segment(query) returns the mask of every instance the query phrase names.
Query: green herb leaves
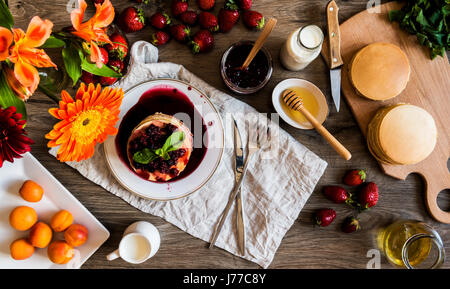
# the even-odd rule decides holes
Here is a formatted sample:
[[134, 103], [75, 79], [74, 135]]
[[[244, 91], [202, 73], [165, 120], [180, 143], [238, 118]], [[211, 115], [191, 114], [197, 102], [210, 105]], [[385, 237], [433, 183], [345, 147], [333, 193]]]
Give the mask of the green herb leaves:
[[185, 135], [183, 131], [176, 131], [169, 136], [162, 147], [153, 151], [147, 148], [137, 152], [133, 156], [133, 160], [138, 163], [143, 164], [147, 164], [160, 157], [161, 157], [165, 160], [169, 160], [170, 158], [169, 152], [174, 151], [180, 148], [185, 139]]
[[158, 158], [159, 156], [154, 153], [156, 152], [154, 152], [148, 148], [146, 148], [142, 150], [137, 152], [133, 155], [133, 160], [138, 163], [143, 164], [147, 164]]
[[415, 0], [413, 1], [409, 1], [403, 6], [401, 10], [393, 10], [389, 12], [389, 17], [390, 21], [399, 23], [401, 28], [411, 34], [417, 35], [417, 38], [420, 44], [430, 48], [430, 56], [433, 60], [437, 55], [444, 56], [446, 50], [449, 50], [450, 46], [450, 28], [448, 23], [448, 19], [450, 15], [450, 2], [447, 0]]

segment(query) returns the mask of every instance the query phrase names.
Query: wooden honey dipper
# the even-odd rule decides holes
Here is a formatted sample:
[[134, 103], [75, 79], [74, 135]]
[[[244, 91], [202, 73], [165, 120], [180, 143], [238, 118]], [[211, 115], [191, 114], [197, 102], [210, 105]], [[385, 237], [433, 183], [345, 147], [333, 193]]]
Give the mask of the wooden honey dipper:
[[282, 96], [283, 100], [289, 108], [294, 109], [292, 110], [300, 111], [311, 124], [326, 140], [334, 149], [338, 154], [346, 160], [350, 160], [352, 156], [350, 152], [325, 128], [303, 105], [303, 101], [301, 97], [295, 94], [293, 90], [288, 89], [283, 91]]

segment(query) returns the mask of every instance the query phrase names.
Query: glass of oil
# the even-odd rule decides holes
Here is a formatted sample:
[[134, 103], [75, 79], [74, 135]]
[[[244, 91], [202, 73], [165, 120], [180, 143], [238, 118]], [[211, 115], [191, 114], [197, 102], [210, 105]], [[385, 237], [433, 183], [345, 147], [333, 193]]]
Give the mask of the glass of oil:
[[393, 223], [379, 232], [377, 236], [377, 242], [379, 247], [384, 253], [389, 262], [400, 267], [405, 267], [409, 269], [420, 268], [439, 268], [442, 264], [445, 258], [445, 252], [442, 240], [438, 233], [430, 226], [420, 221], [402, 220]]

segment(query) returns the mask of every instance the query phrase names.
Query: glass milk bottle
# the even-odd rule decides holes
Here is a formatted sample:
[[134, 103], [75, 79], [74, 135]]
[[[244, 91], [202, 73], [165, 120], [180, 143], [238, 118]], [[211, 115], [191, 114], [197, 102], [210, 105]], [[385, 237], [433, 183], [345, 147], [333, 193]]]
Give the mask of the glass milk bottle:
[[308, 25], [297, 29], [291, 33], [281, 49], [280, 54], [280, 58], [281, 62], [286, 69], [293, 71], [298, 71], [303, 69], [311, 63], [320, 53], [324, 37], [322, 30], [316, 25]]

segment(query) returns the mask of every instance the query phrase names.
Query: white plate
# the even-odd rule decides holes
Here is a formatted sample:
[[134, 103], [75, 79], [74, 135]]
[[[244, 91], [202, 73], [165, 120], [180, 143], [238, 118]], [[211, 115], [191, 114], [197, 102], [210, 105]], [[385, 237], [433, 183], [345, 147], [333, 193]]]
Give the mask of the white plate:
[[[140, 177], [131, 170], [123, 161], [120, 157], [115, 144], [115, 136], [111, 136], [104, 142], [104, 147], [106, 159], [111, 171], [120, 184], [128, 190], [144, 198], [161, 201], [166, 201], [184, 197], [200, 189], [213, 175], [219, 164], [223, 153], [224, 143], [224, 130], [221, 118], [217, 111], [206, 95], [199, 90], [184, 82], [172, 79], [157, 79], [140, 84], [128, 90], [125, 94], [120, 110], [120, 119], [116, 125], [118, 129], [123, 118], [126, 114], [139, 100], [144, 93], [153, 88], [159, 87], [176, 89], [187, 96], [203, 119], [203, 121], [207, 126], [207, 150], [204, 157], [196, 169], [188, 175], [178, 180], [171, 181], [165, 183], [151, 182]], [[191, 130], [195, 138], [195, 132]]]
[[301, 129], [313, 129], [313, 126], [308, 122], [300, 123], [291, 118], [284, 110], [282, 106], [283, 99], [282, 99], [281, 95], [283, 91], [289, 88], [296, 87], [300, 87], [305, 88], [313, 94], [318, 102], [319, 106], [319, 111], [317, 119], [321, 124], [326, 120], [329, 111], [327, 102], [325, 96], [322, 92], [317, 86], [312, 83], [308, 81], [303, 79], [291, 78], [280, 82], [274, 89], [272, 95], [272, 102], [275, 109], [282, 119], [289, 124], [294, 127]]
[[[52, 268], [58, 269], [67, 268], [79, 268], [109, 237], [109, 232], [65, 187], [42, 166], [30, 153], [26, 153], [22, 159], [15, 159], [14, 163], [4, 162], [3, 166], [0, 170], [0, 268], [41, 268], [39, 269]], [[36, 248], [33, 256], [25, 260], [15, 260], [10, 257], [9, 247], [11, 242], [19, 238], [28, 237], [28, 231], [23, 232], [13, 229], [9, 223], [9, 214], [16, 206], [28, 206], [34, 208], [38, 215], [38, 220], [49, 224], [52, 216], [57, 212], [62, 209], [70, 211], [74, 218], [74, 223], [82, 224], [87, 227], [89, 234], [87, 242], [81, 246], [76, 248], [77, 251], [74, 257], [68, 264], [62, 265], [58, 265], [51, 262], [47, 256], [47, 248], [43, 249]], [[44, 191], [44, 195], [41, 201], [34, 203], [28, 202], [22, 199], [18, 192], [24, 181], [29, 179], [35, 181], [43, 187]], [[63, 233], [55, 233], [53, 240], [59, 239], [63, 240]]]

